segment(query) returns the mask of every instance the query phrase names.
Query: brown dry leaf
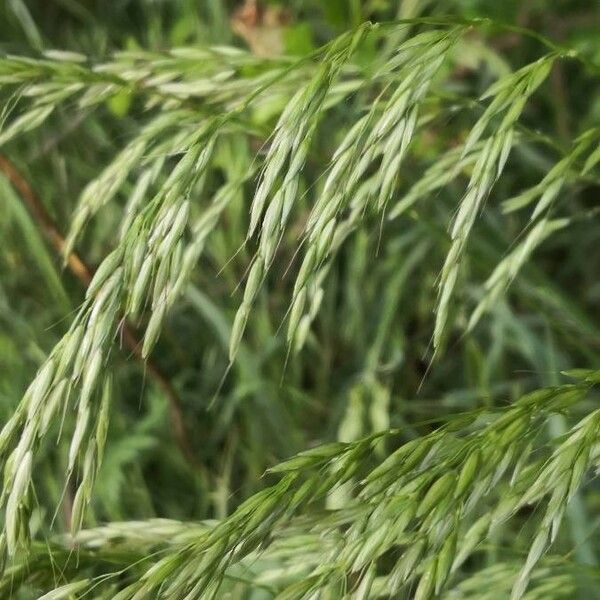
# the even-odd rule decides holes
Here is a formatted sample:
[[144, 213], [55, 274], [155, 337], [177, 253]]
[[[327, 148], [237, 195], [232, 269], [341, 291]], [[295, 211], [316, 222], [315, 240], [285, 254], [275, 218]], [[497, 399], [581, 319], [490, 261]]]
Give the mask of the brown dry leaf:
[[234, 32], [245, 40], [252, 52], [257, 56], [268, 57], [282, 54], [284, 50], [283, 29], [290, 21], [290, 13], [282, 7], [270, 6], [265, 7], [257, 0], [245, 0], [244, 4], [235, 10], [231, 18], [231, 26]]

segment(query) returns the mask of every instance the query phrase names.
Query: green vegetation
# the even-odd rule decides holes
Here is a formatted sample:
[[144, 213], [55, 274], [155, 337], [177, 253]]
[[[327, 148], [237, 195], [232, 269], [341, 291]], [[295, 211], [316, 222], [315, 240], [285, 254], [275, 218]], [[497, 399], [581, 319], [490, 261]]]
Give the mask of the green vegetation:
[[547, 599], [600, 597], [600, 489], [595, 477], [600, 467], [600, 204], [600, 8], [587, 1], [532, 2], [345, 0], [258, 3], [132, 0], [121, 2], [7, 0], [0, 9], [0, 233], [0, 334], [1, 598], [311, 600], [352, 598]]

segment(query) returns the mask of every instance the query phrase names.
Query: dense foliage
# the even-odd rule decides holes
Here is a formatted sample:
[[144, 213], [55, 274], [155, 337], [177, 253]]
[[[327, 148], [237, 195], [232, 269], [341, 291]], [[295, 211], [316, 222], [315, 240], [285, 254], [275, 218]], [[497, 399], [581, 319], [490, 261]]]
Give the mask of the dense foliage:
[[0, 230], [4, 244], [0, 262], [0, 465], [3, 469], [0, 597], [7, 598], [199, 599], [478, 598], [595, 598], [600, 588], [597, 472], [600, 467], [600, 251], [600, 30], [599, 8], [586, 1], [532, 2], [346, 0], [258, 3], [132, 0], [121, 2], [7, 0], [0, 9]]

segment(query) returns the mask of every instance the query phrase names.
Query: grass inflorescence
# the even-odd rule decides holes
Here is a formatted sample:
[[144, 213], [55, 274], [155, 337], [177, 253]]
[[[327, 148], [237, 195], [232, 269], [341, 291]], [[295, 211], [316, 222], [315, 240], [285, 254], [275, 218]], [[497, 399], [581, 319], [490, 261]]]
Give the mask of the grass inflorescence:
[[[570, 370], [571, 383], [550, 382], [512, 390], [511, 403], [492, 405], [489, 370], [479, 364], [479, 382], [486, 401], [454, 414], [446, 408], [425, 424], [390, 410], [390, 391], [380, 383], [406, 361], [419, 362], [413, 393], [443, 364], [449, 341], [459, 331], [469, 343], [482, 323], [492, 318], [490, 365], [509, 337], [507, 356], [521, 352], [535, 365], [529, 331], [507, 307], [506, 290], [517, 285], [536, 251], [595, 217], [583, 203], [577, 215], [567, 209], [570, 193], [598, 182], [600, 128], [587, 127], [568, 144], [553, 144], [528, 125], [524, 116], [557, 65], [578, 55], [552, 46], [514, 71], [503, 63], [485, 89], [455, 102], [456, 73], [462, 56], [473, 49], [473, 33], [487, 21], [418, 19], [362, 24], [300, 58], [260, 56], [228, 46], [178, 48], [165, 51], [127, 50], [98, 63], [79, 53], [50, 51], [37, 58], [0, 55], [0, 86], [8, 99], [0, 130], [1, 151], [45, 128], [65, 107], [84, 116], [128, 98], [143, 114], [120, 150], [81, 187], [64, 241], [64, 262], [93, 235], [93, 228], [111, 209], [119, 215], [110, 244], [66, 327], [0, 431], [3, 521], [0, 548], [5, 568], [0, 590], [28, 583], [44, 590], [44, 598], [96, 597], [123, 600], [240, 597], [248, 589], [290, 600], [322, 598], [485, 598], [490, 582], [510, 598], [568, 597], [578, 585], [576, 571], [548, 554], [590, 474], [600, 467], [600, 414], [593, 403], [600, 374], [594, 370]], [[317, 444], [274, 466], [272, 457], [247, 467], [251, 493], [231, 511], [227, 478], [240, 475], [232, 465], [239, 434], [227, 438], [219, 477], [195, 473], [217, 510], [219, 521], [182, 522], [176, 519], [114, 520], [95, 527], [94, 490], [102, 484], [103, 460], [112, 461], [110, 426], [118, 412], [115, 358], [128, 322], [140, 330], [139, 358], [148, 360], [183, 304], [193, 305], [219, 336], [219, 348], [196, 363], [183, 344], [176, 349], [191, 372], [212, 367], [212, 393], [220, 394], [223, 373], [238, 369], [242, 384], [214, 424], [218, 432], [247, 396], [264, 394], [259, 373], [273, 361], [277, 377], [320, 378], [300, 358], [315, 353], [321, 336], [339, 343], [340, 351], [327, 348], [318, 359], [338, 370], [354, 368], [342, 391], [350, 398], [337, 413], [340, 440]], [[60, 461], [66, 481], [60, 495], [69, 498], [68, 534], [48, 534], [47, 545], [39, 543], [38, 524], [49, 517], [40, 510], [36, 482], [49, 437], [67, 445]], [[510, 231], [508, 248], [498, 249], [496, 220], [485, 237], [477, 234], [489, 200], [500, 187], [506, 219], [527, 213], [523, 229]], [[513, 522], [528, 530], [520, 562], [503, 555], [491, 566], [477, 560], [482, 548], [500, 539]], [[386, 363], [382, 358], [402, 293], [412, 305], [406, 330], [420, 328], [425, 355], [417, 358], [404, 337], [393, 339]], [[526, 157], [540, 144], [553, 157], [517, 191], [504, 182], [515, 153]], [[199, 262], [221, 274], [231, 305], [226, 314], [196, 287]], [[347, 309], [338, 315], [332, 286], [346, 277], [336, 295], [356, 299], [371, 275], [384, 289], [363, 291], [372, 304], [365, 317]], [[542, 275], [534, 273], [519, 296], [524, 303], [547, 302], [549, 313], [563, 315], [569, 305], [558, 294], [540, 299]], [[448, 113], [465, 121], [459, 135], [421, 160], [424, 145], [449, 122]], [[573, 332], [595, 335], [575, 309], [560, 336], [572, 344]], [[303, 434], [284, 430], [280, 420], [273, 428], [295, 451]], [[60, 578], [52, 578], [49, 553], [65, 563]], [[485, 271], [484, 281], [465, 302], [458, 293], [475, 289], [473, 274]], [[256, 361], [248, 347], [262, 338], [268, 350]], [[398, 226], [409, 230], [387, 243], [384, 229]], [[367, 325], [369, 310], [383, 315], [373, 334]], [[596, 338], [575, 357], [597, 357]], [[469, 367], [481, 360], [477, 341], [469, 347]], [[139, 448], [149, 447], [147, 427], [139, 431]], [[294, 408], [312, 401], [295, 389]], [[335, 133], [324, 143], [328, 122], [335, 122]], [[561, 434], [548, 435], [548, 426], [561, 423]], [[260, 446], [260, 426], [249, 435]], [[376, 339], [367, 350], [365, 334]]]

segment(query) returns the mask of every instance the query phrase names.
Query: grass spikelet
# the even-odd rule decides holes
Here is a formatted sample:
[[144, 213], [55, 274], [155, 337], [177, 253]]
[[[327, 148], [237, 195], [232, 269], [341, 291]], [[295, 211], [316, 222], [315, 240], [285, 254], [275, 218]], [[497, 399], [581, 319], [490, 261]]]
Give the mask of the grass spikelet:
[[484, 94], [483, 99], [490, 97], [494, 98], [482, 116], [473, 128], [463, 147], [463, 156], [466, 156], [480, 139], [493, 118], [503, 115], [500, 125], [494, 134], [486, 140], [476, 161], [466, 192], [461, 201], [450, 234], [451, 244], [440, 277], [439, 292], [433, 341], [434, 353], [439, 352], [449, 315], [449, 304], [458, 279], [459, 270], [467, 241], [483, 202], [501, 173], [506, 162], [513, 138], [513, 128], [530, 96], [545, 79], [556, 57], [551, 54], [504, 78]]
[[6, 546], [9, 557], [15, 555], [21, 534], [24, 530], [22, 520], [23, 516], [21, 511], [28, 490], [31, 484], [32, 456], [32, 451], [27, 451], [23, 456], [17, 465], [14, 466], [15, 474], [8, 497], [5, 510], [5, 524]]
[[541, 243], [555, 232], [561, 230], [569, 224], [568, 219], [557, 219], [551, 220], [543, 219], [536, 224], [527, 234], [524, 240], [513, 249], [496, 267], [484, 285], [484, 295], [472, 313], [467, 326], [467, 330], [473, 329], [479, 321], [484, 313], [494, 306], [518, 274], [533, 252]]

